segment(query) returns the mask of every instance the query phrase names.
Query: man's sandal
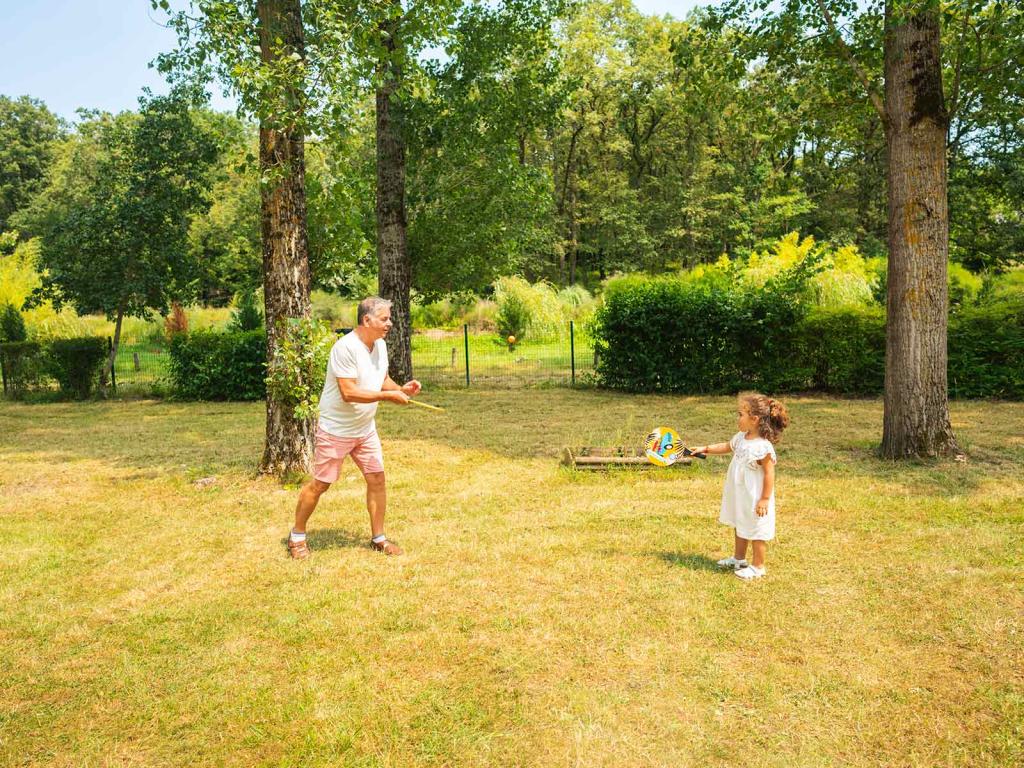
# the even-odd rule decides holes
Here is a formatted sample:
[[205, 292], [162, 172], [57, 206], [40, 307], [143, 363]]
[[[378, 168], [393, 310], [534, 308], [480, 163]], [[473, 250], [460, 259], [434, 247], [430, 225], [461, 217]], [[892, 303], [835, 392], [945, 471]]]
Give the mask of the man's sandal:
[[386, 539], [382, 541], [378, 542], [371, 540], [370, 543], [371, 548], [378, 552], [382, 552], [387, 555], [403, 555], [403, 550], [396, 544]]
[[306, 540], [296, 541], [288, 540], [288, 548], [291, 558], [300, 560], [309, 558], [312, 555], [307, 545]]

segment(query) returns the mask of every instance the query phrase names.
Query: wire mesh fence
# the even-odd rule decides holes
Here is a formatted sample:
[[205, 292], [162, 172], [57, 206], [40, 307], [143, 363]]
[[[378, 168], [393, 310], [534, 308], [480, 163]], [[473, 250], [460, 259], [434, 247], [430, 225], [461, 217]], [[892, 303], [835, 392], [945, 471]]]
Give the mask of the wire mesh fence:
[[413, 370], [416, 377], [425, 383], [449, 387], [468, 386], [493, 387], [510, 387], [546, 384], [571, 386], [592, 381], [595, 369], [594, 345], [592, 339], [570, 323], [558, 333], [541, 336], [528, 336], [511, 343], [494, 333], [471, 333], [466, 326], [460, 331], [431, 331], [414, 335], [412, 341]]
[[[413, 371], [416, 378], [428, 385], [452, 388], [471, 386], [499, 388], [540, 385], [567, 386], [586, 384], [593, 382], [596, 362], [593, 340], [571, 321], [554, 333], [540, 336], [530, 335], [511, 343], [494, 332], [473, 332], [467, 325], [458, 330], [431, 330], [413, 333], [412, 342]], [[161, 340], [153, 338], [122, 338], [116, 356], [113, 385], [117, 392], [159, 393], [168, 390], [169, 350]]]
[[149, 391], [158, 390], [166, 385], [169, 362], [169, 352], [165, 344], [152, 338], [135, 339], [129, 338], [122, 338], [118, 347], [112, 378], [112, 384], [115, 390], [134, 390]]

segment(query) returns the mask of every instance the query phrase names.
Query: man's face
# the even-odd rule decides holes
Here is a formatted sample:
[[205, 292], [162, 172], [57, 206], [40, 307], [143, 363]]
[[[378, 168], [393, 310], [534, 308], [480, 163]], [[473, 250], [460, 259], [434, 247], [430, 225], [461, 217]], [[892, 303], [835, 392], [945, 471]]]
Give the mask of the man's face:
[[367, 314], [364, 318], [364, 325], [372, 331], [374, 340], [385, 337], [392, 327], [391, 314], [391, 308], [387, 307]]

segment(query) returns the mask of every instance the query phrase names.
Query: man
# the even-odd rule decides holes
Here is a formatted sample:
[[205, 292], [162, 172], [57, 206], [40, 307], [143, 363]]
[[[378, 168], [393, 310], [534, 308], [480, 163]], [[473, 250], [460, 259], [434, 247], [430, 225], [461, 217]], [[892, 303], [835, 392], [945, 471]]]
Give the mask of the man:
[[302, 488], [296, 509], [295, 524], [289, 537], [288, 549], [292, 558], [306, 559], [311, 555], [306, 542], [306, 524], [321, 496], [337, 479], [345, 457], [350, 456], [362, 473], [367, 485], [367, 505], [371, 526], [371, 547], [388, 555], [400, 555], [403, 551], [385, 536], [386, 487], [381, 443], [376, 430], [375, 415], [378, 403], [385, 400], [404, 406], [422, 387], [414, 380], [400, 386], [389, 377], [387, 352], [384, 338], [391, 327], [391, 302], [378, 297], [369, 297], [359, 303], [357, 315], [357, 327], [337, 341], [331, 350], [324, 388], [319, 403], [320, 416], [315, 441], [313, 479]]

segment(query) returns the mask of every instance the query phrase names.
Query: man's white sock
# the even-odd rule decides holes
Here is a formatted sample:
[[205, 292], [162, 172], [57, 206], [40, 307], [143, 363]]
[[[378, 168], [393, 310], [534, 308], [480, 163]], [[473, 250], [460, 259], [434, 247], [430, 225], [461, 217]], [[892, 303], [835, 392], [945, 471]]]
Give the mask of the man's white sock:
[[387, 540], [386, 535], [382, 533], [372, 538], [372, 543], [379, 544]]
[[289, 540], [293, 542], [301, 542], [306, 540], [306, 532], [299, 533], [293, 530], [292, 530], [290, 534]]

